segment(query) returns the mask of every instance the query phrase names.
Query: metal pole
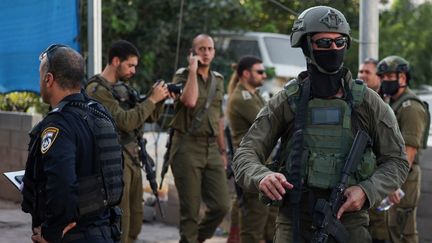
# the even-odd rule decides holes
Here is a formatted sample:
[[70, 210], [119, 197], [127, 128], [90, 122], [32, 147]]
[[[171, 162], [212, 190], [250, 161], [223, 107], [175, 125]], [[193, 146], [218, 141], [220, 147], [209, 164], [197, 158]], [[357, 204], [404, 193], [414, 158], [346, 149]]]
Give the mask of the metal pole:
[[101, 6], [102, 0], [88, 0], [88, 57], [88, 61], [87, 74], [89, 78], [98, 73], [102, 72], [102, 39], [101, 10]]
[[359, 52], [359, 63], [361, 63], [367, 58], [373, 58], [378, 59], [379, 30], [379, 17], [378, 4], [379, 0], [360, 0], [360, 19]]

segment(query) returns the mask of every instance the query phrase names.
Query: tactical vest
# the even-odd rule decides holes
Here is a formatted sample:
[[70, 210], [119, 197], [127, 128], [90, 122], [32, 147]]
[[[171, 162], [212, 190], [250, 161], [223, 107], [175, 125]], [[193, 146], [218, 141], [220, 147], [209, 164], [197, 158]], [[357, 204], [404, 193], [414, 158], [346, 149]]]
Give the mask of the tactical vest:
[[[106, 208], [119, 204], [123, 193], [123, 166], [121, 150], [118, 140], [114, 122], [110, 116], [106, 112], [102, 111], [96, 102], [92, 101], [83, 102], [77, 101], [61, 102], [59, 107], [48, 113], [46, 118], [32, 130], [30, 134], [31, 138], [29, 159], [34, 159], [27, 162], [26, 175], [31, 175], [43, 173], [43, 168], [40, 158], [40, 140], [39, 136], [41, 132], [42, 124], [47, 122], [53, 117], [52, 115], [56, 113], [61, 114], [62, 109], [67, 109], [78, 114], [85, 120], [93, 134], [94, 142], [93, 167], [92, 176], [81, 176], [78, 172], [78, 205], [80, 217], [86, 217], [96, 215]], [[25, 188], [23, 191], [24, 198], [22, 206], [24, 211], [31, 213], [34, 218], [39, 222], [34, 222], [34, 225], [40, 225], [44, 218], [45, 210], [44, 205], [45, 199], [44, 182], [35, 180], [39, 178], [35, 178], [24, 178]]]
[[426, 118], [425, 129], [423, 133], [422, 149], [426, 149], [427, 148], [427, 144], [429, 133], [430, 127], [431, 117], [429, 109], [429, 104], [425, 101], [420, 100], [418, 97], [411, 93], [407, 92], [405, 92], [400, 98], [390, 105], [395, 113], [399, 112], [398, 111], [402, 106], [404, 102], [409, 100], [413, 100], [417, 102], [423, 106], [427, 115]]
[[[134, 89], [128, 86], [122, 82], [118, 82], [114, 85], [107, 85], [102, 81], [98, 75], [89, 80], [88, 85], [95, 82], [103, 87], [109, 91], [110, 91], [114, 98], [118, 101], [121, 108], [125, 110], [129, 110], [135, 107], [138, 103], [144, 101], [140, 97], [138, 92]], [[136, 138], [135, 134], [131, 134], [120, 130], [118, 132], [120, 140], [121, 145], [126, 146], [132, 143], [136, 143]], [[141, 135], [144, 133], [142, 131], [138, 131], [139, 135]]]
[[[340, 179], [340, 174], [354, 139], [355, 129], [353, 129], [352, 122], [353, 109], [362, 103], [366, 87], [361, 81], [353, 82], [351, 90], [347, 90], [347, 98], [343, 99], [324, 99], [314, 98], [309, 101], [306, 123], [304, 133], [304, 148], [305, 150], [302, 163], [302, 176], [306, 186], [327, 189], [333, 188]], [[349, 180], [349, 184], [353, 185], [368, 178], [373, 172], [375, 168], [375, 157], [370, 147], [368, 147], [359, 165], [357, 170]], [[289, 96], [288, 102], [295, 114], [297, 104], [300, 99], [298, 82], [294, 81], [289, 83], [285, 88]], [[282, 144], [281, 158], [286, 163], [283, 168], [290, 168], [292, 163], [291, 154], [293, 143], [292, 138]], [[287, 173], [287, 171], [281, 171]]]

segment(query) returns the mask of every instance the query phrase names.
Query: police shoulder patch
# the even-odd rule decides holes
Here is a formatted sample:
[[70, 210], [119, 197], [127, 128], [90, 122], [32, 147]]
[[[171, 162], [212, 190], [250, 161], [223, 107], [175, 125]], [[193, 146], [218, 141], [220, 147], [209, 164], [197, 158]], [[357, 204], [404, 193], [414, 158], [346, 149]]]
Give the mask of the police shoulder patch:
[[402, 105], [403, 108], [407, 107], [411, 105], [411, 101], [409, 100], [407, 100], [403, 102]]
[[55, 141], [56, 138], [59, 132], [59, 129], [55, 127], [48, 127], [42, 132], [41, 139], [42, 139], [41, 146], [41, 150], [42, 154], [45, 154], [50, 148]]

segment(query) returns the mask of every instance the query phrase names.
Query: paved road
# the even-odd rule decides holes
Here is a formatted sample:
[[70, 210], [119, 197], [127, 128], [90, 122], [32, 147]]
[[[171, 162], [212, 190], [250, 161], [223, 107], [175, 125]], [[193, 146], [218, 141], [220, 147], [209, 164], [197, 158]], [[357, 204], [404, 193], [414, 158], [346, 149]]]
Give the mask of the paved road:
[[[9, 243], [14, 242], [18, 243], [25, 242], [30, 242], [31, 229], [31, 223], [29, 215], [21, 212], [19, 205], [6, 201], [0, 201], [0, 243]], [[177, 243], [179, 238], [178, 231], [176, 227], [158, 223], [144, 223], [139, 238], [135, 243]], [[226, 237], [215, 237], [205, 242], [212, 243], [226, 243]]]

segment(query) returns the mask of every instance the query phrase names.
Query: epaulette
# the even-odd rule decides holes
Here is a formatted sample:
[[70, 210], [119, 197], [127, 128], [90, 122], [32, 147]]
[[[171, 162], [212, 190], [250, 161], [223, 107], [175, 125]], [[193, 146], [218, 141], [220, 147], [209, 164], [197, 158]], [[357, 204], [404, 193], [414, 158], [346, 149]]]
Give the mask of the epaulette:
[[299, 84], [297, 80], [298, 79], [293, 79], [288, 82], [288, 83], [284, 85], [284, 89], [286, 90], [288, 96], [291, 96], [295, 94], [299, 91]]
[[223, 79], [224, 78], [223, 75], [218, 72], [214, 71], [212, 71], [215, 76]]
[[189, 69], [183, 67], [183, 68], [178, 69], [175, 74], [182, 74], [187, 70]]

